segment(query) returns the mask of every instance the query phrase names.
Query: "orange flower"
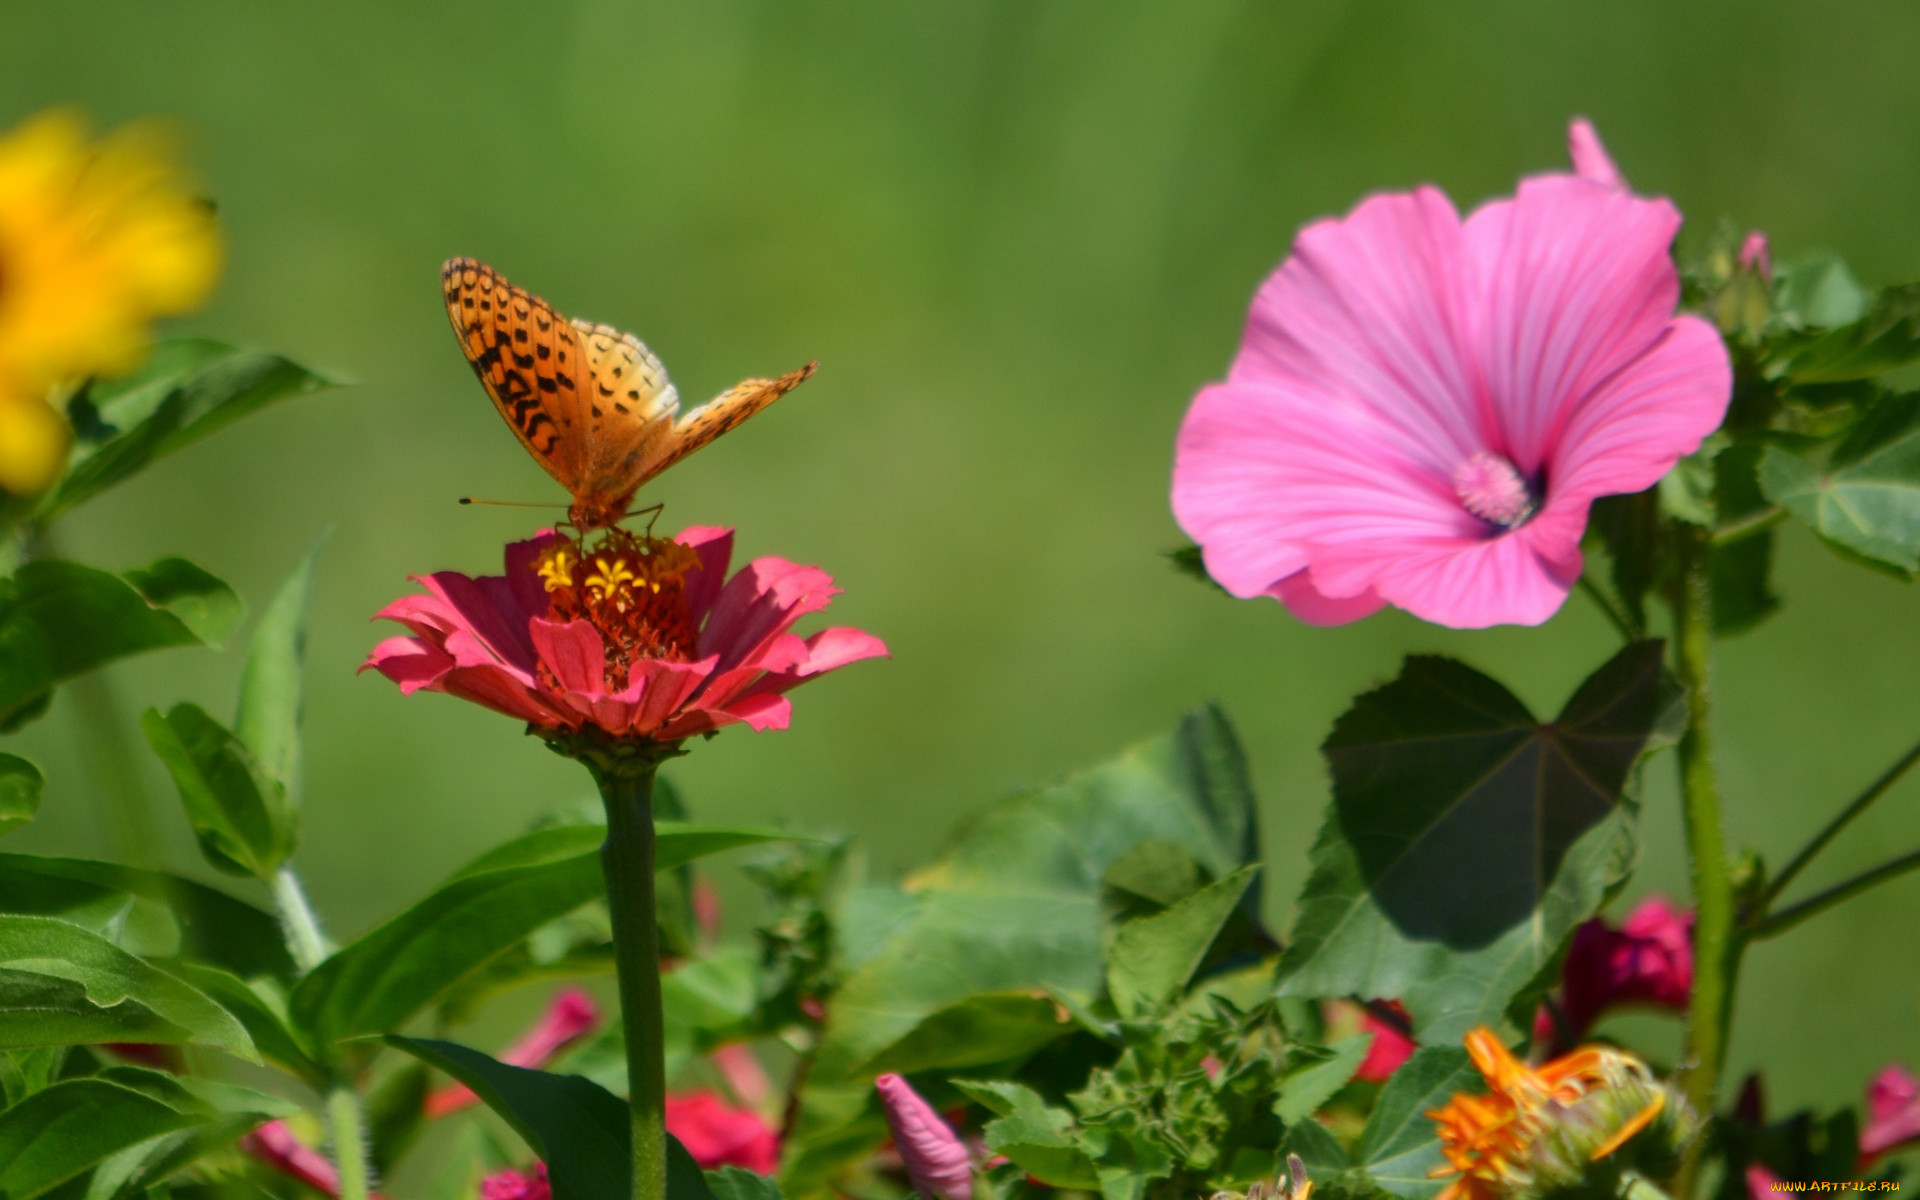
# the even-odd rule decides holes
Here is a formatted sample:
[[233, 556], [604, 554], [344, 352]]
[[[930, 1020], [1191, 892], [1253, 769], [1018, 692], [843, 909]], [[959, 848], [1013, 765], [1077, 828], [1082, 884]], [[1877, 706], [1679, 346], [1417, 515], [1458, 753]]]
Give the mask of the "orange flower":
[[1437, 1200], [1491, 1200], [1534, 1189], [1543, 1182], [1582, 1174], [1587, 1165], [1608, 1159], [1668, 1109], [1668, 1095], [1641, 1060], [1607, 1047], [1589, 1046], [1533, 1069], [1516, 1058], [1490, 1030], [1482, 1026], [1467, 1034], [1465, 1047], [1490, 1088], [1486, 1095], [1455, 1094], [1445, 1106], [1425, 1114], [1436, 1122], [1447, 1166], [1435, 1169], [1433, 1177], [1459, 1175]]

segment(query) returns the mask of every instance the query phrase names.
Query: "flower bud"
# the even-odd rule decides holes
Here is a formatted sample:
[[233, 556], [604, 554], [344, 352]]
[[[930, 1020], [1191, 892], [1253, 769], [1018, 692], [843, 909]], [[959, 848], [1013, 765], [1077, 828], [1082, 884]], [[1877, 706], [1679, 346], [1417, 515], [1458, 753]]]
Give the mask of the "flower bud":
[[925, 1197], [947, 1200], [969, 1200], [973, 1191], [972, 1167], [965, 1145], [938, 1113], [898, 1074], [880, 1075], [875, 1085], [880, 1094], [894, 1142], [914, 1188]]

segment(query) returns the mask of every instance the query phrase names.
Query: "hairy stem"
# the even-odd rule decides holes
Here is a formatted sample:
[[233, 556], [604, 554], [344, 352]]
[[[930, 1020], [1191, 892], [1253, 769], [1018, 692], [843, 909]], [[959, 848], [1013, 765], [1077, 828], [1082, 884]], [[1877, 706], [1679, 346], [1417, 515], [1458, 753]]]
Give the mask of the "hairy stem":
[[1811, 897], [1756, 921], [1743, 932], [1749, 940], [1775, 936], [1822, 912], [1875, 886], [1920, 868], [1920, 850], [1916, 850], [1879, 865], [1831, 887]]
[[363, 1133], [359, 1098], [351, 1083], [343, 1083], [332, 1090], [327, 1097], [327, 1110], [340, 1184], [340, 1200], [370, 1200], [370, 1170]]
[[641, 760], [628, 760], [602, 766], [591, 764], [606, 807], [608, 830], [601, 854], [610, 911], [628, 1066], [631, 1131], [632, 1195], [635, 1200], [664, 1200], [666, 1183], [665, 1082], [663, 1056], [663, 1026], [655, 886], [655, 833], [650, 799], [657, 763]]
[[271, 881], [271, 889], [292, 958], [302, 974], [310, 972], [331, 953], [331, 949], [324, 936], [298, 877], [291, 866], [282, 865]]
[[1903, 756], [1839, 813], [1808, 843], [1768, 885], [1760, 907], [1765, 912], [1791, 882], [1839, 833], [1894, 785], [1911, 768], [1920, 760], [1920, 743], [1916, 743]]
[[[1712, 1116], [1725, 1054], [1740, 947], [1735, 928], [1735, 904], [1724, 834], [1718, 782], [1713, 761], [1711, 722], [1711, 585], [1708, 567], [1708, 540], [1703, 531], [1681, 525], [1682, 569], [1673, 597], [1677, 676], [1687, 691], [1687, 722], [1678, 753], [1684, 826], [1696, 909], [1694, 936], [1695, 980], [1687, 1017], [1682, 1090], [1702, 1118]], [[1674, 1195], [1690, 1197], [1699, 1163], [1698, 1140], [1682, 1165]]]

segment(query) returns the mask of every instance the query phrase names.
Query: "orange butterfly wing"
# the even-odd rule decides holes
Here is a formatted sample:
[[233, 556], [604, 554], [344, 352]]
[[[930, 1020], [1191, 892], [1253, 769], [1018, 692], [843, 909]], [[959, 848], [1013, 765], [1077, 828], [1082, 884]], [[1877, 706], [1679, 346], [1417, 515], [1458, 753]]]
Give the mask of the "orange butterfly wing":
[[455, 258], [443, 267], [443, 291], [451, 320], [466, 356], [500, 413], [536, 460], [574, 496], [569, 518], [582, 530], [616, 523], [640, 485], [751, 416], [811, 376], [817, 364], [810, 364], [775, 380], [747, 380], [677, 421], [680, 401], [663, 365], [637, 337], [606, 325], [565, 318], [544, 301], [507, 281], [491, 268], [470, 258]]

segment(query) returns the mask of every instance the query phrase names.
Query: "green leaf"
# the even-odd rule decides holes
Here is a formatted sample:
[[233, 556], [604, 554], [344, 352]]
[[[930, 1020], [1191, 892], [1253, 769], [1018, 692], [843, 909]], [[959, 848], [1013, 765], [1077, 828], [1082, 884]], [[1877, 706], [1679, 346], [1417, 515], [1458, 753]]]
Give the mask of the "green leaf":
[[37, 814], [44, 780], [38, 769], [28, 760], [9, 754], [0, 753], [0, 834], [4, 834], [32, 822]]
[[[480, 1052], [448, 1042], [389, 1035], [385, 1041], [451, 1074], [510, 1124], [547, 1167], [555, 1200], [627, 1200], [631, 1193], [629, 1168], [630, 1120], [626, 1102], [578, 1075], [558, 1075], [506, 1065]], [[702, 1172], [678, 1139], [668, 1134], [667, 1200], [714, 1200]]]
[[0, 723], [15, 724], [44, 710], [47, 694], [55, 684], [130, 655], [172, 646], [220, 643], [240, 617], [241, 601], [224, 583], [182, 559], [167, 559], [123, 577], [75, 563], [48, 560], [28, 563], [0, 583]]
[[0, 1113], [0, 1194], [11, 1200], [31, 1200], [118, 1153], [158, 1137], [208, 1121], [211, 1114], [199, 1106], [182, 1110], [143, 1091], [105, 1078], [82, 1078], [56, 1083]]
[[302, 714], [302, 677], [315, 563], [329, 534], [323, 533], [277, 592], [256, 626], [242, 677], [234, 733], [270, 777], [281, 785], [291, 804], [297, 807], [300, 787], [300, 729]]
[[1541, 725], [1503, 686], [1454, 660], [1409, 657], [1399, 679], [1356, 700], [1323, 746], [1333, 777], [1334, 798], [1315, 846], [1291, 946], [1280, 962], [1284, 994], [1404, 999], [1423, 1040], [1452, 1042], [1476, 1024], [1497, 1023], [1515, 995], [1537, 979], [1576, 925], [1594, 914], [1626, 874], [1633, 846], [1632, 809], [1621, 800], [1642, 752], [1677, 732], [1680, 690], [1663, 668], [1661, 642], [1631, 643], [1584, 682], [1555, 722]]
[[1484, 1085], [1464, 1049], [1456, 1045], [1423, 1046], [1399, 1068], [1384, 1087], [1355, 1149], [1356, 1164], [1386, 1190], [1409, 1200], [1423, 1200], [1440, 1192], [1446, 1180], [1430, 1178], [1429, 1171], [1444, 1164], [1433, 1122], [1424, 1113], [1443, 1106], [1454, 1093], [1484, 1091]]
[[241, 1086], [185, 1077], [178, 1079], [160, 1073], [116, 1066], [98, 1076], [142, 1093], [183, 1113], [203, 1113], [204, 1122], [131, 1146], [101, 1162], [88, 1181], [87, 1200], [137, 1196], [146, 1187], [156, 1185], [206, 1155], [227, 1147], [266, 1120], [290, 1117], [300, 1109], [286, 1101]]
[[48, 917], [0, 915], [0, 1048], [120, 1042], [209, 1045], [256, 1063], [260, 1060], [241, 1022], [197, 989], [79, 926]]
[[297, 813], [282, 783], [266, 771], [241, 740], [196, 705], [181, 703], [164, 715], [150, 708], [141, 719], [148, 743], [170, 771], [204, 856], [221, 871], [269, 880], [293, 851], [297, 838]]
[[782, 1194], [775, 1179], [735, 1166], [728, 1165], [716, 1170], [706, 1171], [705, 1177], [714, 1200], [782, 1200]]
[[1373, 1034], [1363, 1033], [1346, 1038], [1315, 1054], [1309, 1063], [1289, 1071], [1281, 1083], [1279, 1097], [1274, 1106], [1275, 1114], [1289, 1127], [1308, 1121], [1315, 1112], [1352, 1079], [1369, 1051], [1373, 1038]]
[[1094, 1163], [1079, 1147], [1070, 1114], [1048, 1106], [1038, 1093], [1023, 1085], [1009, 1082], [952, 1080], [953, 1086], [1000, 1116], [983, 1129], [987, 1145], [1044, 1182], [1060, 1188], [1099, 1190], [1102, 1183]]
[[[605, 893], [598, 852], [606, 833], [602, 826], [564, 826], [541, 830], [505, 844], [471, 862], [431, 895], [330, 957], [298, 984], [289, 1003], [294, 1023], [321, 1049], [340, 1039], [395, 1029], [505, 951], [550, 921]], [[777, 830], [755, 829], [657, 824], [656, 869], [664, 871], [709, 853], [789, 837]]]
[[1834, 383], [1869, 378], [1920, 361], [1920, 284], [1906, 284], [1881, 291], [1863, 316], [1853, 322], [1781, 344], [1767, 370], [1770, 377], [1784, 377], [1798, 384]]
[[158, 344], [141, 370], [117, 379], [92, 382], [73, 397], [68, 406], [79, 441], [62, 481], [38, 504], [36, 519], [46, 520], [137, 473], [153, 461], [177, 451], [273, 401], [339, 384], [277, 355], [243, 350], [201, 339], [175, 339]]
[[1194, 973], [1259, 871], [1259, 866], [1247, 866], [1175, 903], [1161, 913], [1129, 921], [1119, 929], [1108, 956], [1106, 975], [1109, 993], [1121, 1017], [1134, 1020], [1166, 1008]]
[[251, 984], [228, 972], [202, 963], [175, 960], [166, 964], [168, 971], [186, 982], [223, 1007], [241, 1023], [259, 1054], [296, 1074], [323, 1093], [332, 1082], [327, 1071], [289, 1025], [285, 1010], [285, 999], [276, 983], [269, 981]]
[[1920, 392], [1881, 399], [1842, 442], [1823, 455], [1820, 448], [1794, 449], [1784, 445], [1770, 445], [1760, 460], [1759, 483], [1768, 498], [1797, 516], [1833, 545], [1911, 576], [1920, 566]]
[[1775, 265], [1776, 287], [1775, 308], [1804, 327], [1829, 328], [1859, 321], [1866, 313], [1873, 298], [1855, 279], [1843, 260], [1833, 255], [1820, 255]]
[[180, 931], [176, 954], [210, 963], [242, 977], [270, 976], [288, 979], [296, 973], [276, 916], [215, 889], [174, 875], [91, 860], [0, 853], [0, 913], [52, 916], [105, 907], [121, 910], [132, 897], [162, 906]]
[[1323, 1176], [1349, 1170], [1352, 1165], [1351, 1159], [1336, 1137], [1318, 1121], [1304, 1119], [1288, 1123], [1287, 1135], [1283, 1148], [1286, 1154], [1299, 1155], [1314, 1181], [1316, 1194], [1320, 1189], [1320, 1181]]
[[1775, 541], [1773, 531], [1766, 530], [1724, 545], [1713, 545], [1709, 555], [1711, 579], [1713, 632], [1720, 637], [1733, 636], [1754, 628], [1780, 608], [1780, 599], [1772, 589], [1771, 574]]
[[980, 993], [931, 1013], [904, 1036], [877, 1053], [857, 1070], [859, 1076], [877, 1076], [883, 1073], [913, 1074], [938, 1068], [953, 1069], [999, 1065], [1021, 1061], [1077, 1027], [1044, 992], [1018, 991]]

